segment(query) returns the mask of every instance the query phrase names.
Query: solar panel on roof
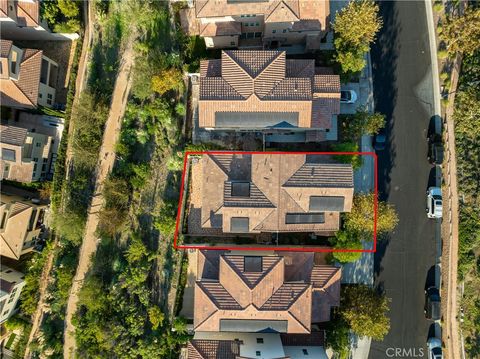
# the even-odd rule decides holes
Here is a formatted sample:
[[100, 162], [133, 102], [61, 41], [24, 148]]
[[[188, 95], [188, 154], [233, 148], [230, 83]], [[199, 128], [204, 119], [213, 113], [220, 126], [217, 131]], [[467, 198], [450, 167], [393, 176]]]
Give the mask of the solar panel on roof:
[[268, 127], [287, 128], [298, 127], [299, 119], [299, 112], [215, 112], [215, 127], [236, 128], [264, 128]]
[[230, 231], [236, 233], [244, 233], [249, 232], [249, 218], [247, 217], [232, 217], [231, 220], [231, 226]]
[[344, 211], [344, 206], [345, 198], [342, 196], [310, 196], [309, 210], [319, 212], [323, 211]]
[[231, 196], [236, 197], [250, 197], [250, 183], [248, 182], [232, 182], [231, 191]]
[[288, 224], [308, 224], [323, 223], [325, 222], [324, 213], [287, 213], [286, 216], [285, 223]]

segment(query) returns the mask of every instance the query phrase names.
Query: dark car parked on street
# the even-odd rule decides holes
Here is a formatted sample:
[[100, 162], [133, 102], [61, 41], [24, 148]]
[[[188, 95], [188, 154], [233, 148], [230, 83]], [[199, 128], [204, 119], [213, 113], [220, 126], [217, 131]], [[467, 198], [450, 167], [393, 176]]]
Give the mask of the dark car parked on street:
[[425, 292], [425, 306], [424, 311], [427, 319], [436, 320], [441, 320], [441, 303], [440, 294], [438, 288], [432, 286], [428, 288]]
[[430, 163], [436, 165], [440, 165], [443, 163], [444, 155], [444, 148], [442, 140], [442, 136], [439, 134], [434, 134], [429, 137], [428, 155], [428, 159]]

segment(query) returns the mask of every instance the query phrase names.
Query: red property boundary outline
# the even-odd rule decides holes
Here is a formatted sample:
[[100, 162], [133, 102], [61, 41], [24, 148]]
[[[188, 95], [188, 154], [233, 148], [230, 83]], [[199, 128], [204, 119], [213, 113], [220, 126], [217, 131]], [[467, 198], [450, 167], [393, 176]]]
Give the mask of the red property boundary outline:
[[[179, 250], [193, 249], [212, 250], [235, 250], [258, 251], [272, 250], [279, 251], [314, 252], [350, 252], [375, 253], [377, 245], [377, 228], [378, 206], [378, 159], [375, 152], [304, 152], [258, 151], [186, 151], [184, 157], [183, 169], [182, 174], [180, 192], [174, 237], [174, 249]], [[271, 247], [264, 246], [260, 247], [226, 246], [213, 246], [191, 245], [177, 245], [177, 241], [179, 234], [179, 227], [183, 198], [188, 156], [195, 155], [204, 155], [206, 154], [266, 154], [317, 155], [350, 155], [371, 156], [374, 161], [374, 222], [373, 245], [373, 249], [344, 249], [322, 248], [301, 248], [281, 247], [277, 246]]]

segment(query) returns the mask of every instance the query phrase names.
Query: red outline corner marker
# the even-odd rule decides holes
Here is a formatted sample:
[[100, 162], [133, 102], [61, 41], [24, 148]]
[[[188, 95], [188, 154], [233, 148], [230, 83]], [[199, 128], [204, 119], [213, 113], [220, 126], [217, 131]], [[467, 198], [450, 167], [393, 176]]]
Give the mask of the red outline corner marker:
[[[223, 250], [249, 250], [253, 251], [268, 250], [285, 251], [308, 252], [351, 252], [372, 253], [376, 252], [377, 238], [378, 202], [378, 160], [377, 155], [373, 152], [286, 152], [274, 151], [270, 152], [252, 151], [186, 151], [185, 154], [181, 181], [180, 192], [174, 236], [174, 246], [175, 250], [182, 249]], [[322, 247], [318, 248], [278, 247], [269, 247], [265, 246], [259, 247], [243, 247], [238, 246], [234, 247], [207, 246], [195, 245], [177, 245], [177, 241], [179, 234], [179, 230], [181, 209], [181, 205], [183, 201], [183, 197], [187, 164], [189, 155], [203, 155], [205, 154], [294, 154], [317, 155], [351, 155], [372, 156], [374, 161], [374, 227], [373, 240], [374, 244], [373, 249], [337, 249]]]

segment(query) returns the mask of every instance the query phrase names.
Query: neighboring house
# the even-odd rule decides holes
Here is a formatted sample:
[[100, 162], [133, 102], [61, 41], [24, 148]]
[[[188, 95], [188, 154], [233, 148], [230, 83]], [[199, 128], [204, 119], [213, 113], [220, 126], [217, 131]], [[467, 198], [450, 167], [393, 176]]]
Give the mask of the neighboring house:
[[28, 201], [14, 195], [11, 195], [1, 192], [0, 213], [0, 255], [18, 260], [20, 256], [33, 250], [43, 230], [43, 221], [46, 205], [33, 203], [34, 201]]
[[321, 359], [328, 359], [324, 347], [324, 331], [310, 334], [292, 334], [262, 333], [196, 333], [193, 340], [190, 341], [187, 346], [187, 359], [216, 359], [220, 358], [225, 359], [306, 359], [310, 358]]
[[4, 322], [15, 313], [18, 300], [19, 300], [20, 294], [25, 284], [24, 277], [23, 273], [14, 270], [10, 268], [0, 264], [0, 324]]
[[193, 163], [191, 197], [198, 198], [199, 210], [191, 206], [189, 215], [195, 215], [200, 211], [199, 219], [201, 226], [200, 233], [193, 233], [189, 226], [189, 234], [201, 234], [202, 230], [216, 229], [225, 234], [254, 234], [264, 232], [310, 232], [322, 235], [333, 235], [340, 227], [340, 213], [351, 211], [354, 187], [353, 182], [353, 170], [350, 164], [335, 163], [329, 156], [293, 154], [205, 154]]
[[40, 0], [0, 0], [0, 30], [4, 39], [19, 40], [34, 40], [53, 41], [58, 40], [62, 41], [69, 40], [73, 40], [78, 38], [78, 34], [61, 34], [51, 33], [46, 23], [40, 19]]
[[2, 107], [7, 107], [31, 109], [35, 108], [39, 105], [48, 107], [52, 107], [55, 102], [55, 85], [57, 80], [58, 68], [58, 64], [44, 55], [41, 50], [33, 49], [22, 49], [14, 45], [12, 41], [2, 39], [0, 42], [0, 100]]
[[262, 1], [254, 0], [243, 0], [239, 1], [225, 0], [196, 0], [194, 12], [198, 23], [197, 27], [199, 35], [203, 37], [208, 48], [250, 47], [274, 49], [279, 47], [299, 44], [304, 45], [306, 51], [318, 50], [328, 31], [330, 13], [329, 0], [266, 0]]
[[0, 164], [0, 179], [14, 180], [20, 182], [27, 182], [52, 179], [57, 154], [64, 126], [64, 120], [60, 118], [42, 115], [32, 114], [21, 111], [12, 111], [11, 119], [5, 118], [2, 112], [2, 123], [0, 126], [0, 147], [1, 151]]
[[221, 59], [201, 61], [199, 107], [199, 127], [209, 130], [248, 131], [262, 132], [267, 135], [282, 134], [296, 134], [295, 142], [308, 141], [337, 140], [337, 116], [340, 112], [340, 79], [338, 75], [333, 75], [332, 69], [315, 67], [314, 60], [288, 60], [284, 51], [232, 51], [222, 51]]
[[224, 332], [310, 334], [312, 330], [312, 323], [329, 322], [331, 308], [340, 305], [340, 287], [341, 269], [333, 266], [316, 264], [316, 256], [312, 253], [303, 253], [289, 252], [260, 255], [239, 255], [227, 252], [208, 250], [198, 251], [197, 264], [197, 275], [194, 292], [194, 319], [193, 324], [195, 332]]

